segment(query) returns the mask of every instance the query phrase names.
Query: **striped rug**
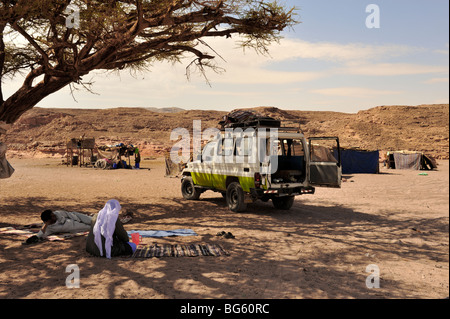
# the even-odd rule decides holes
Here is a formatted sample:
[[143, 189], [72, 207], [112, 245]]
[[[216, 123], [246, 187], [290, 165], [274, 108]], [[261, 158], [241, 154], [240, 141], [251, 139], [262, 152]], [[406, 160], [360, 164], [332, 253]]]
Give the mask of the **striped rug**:
[[224, 255], [228, 256], [229, 254], [223, 247], [217, 244], [189, 244], [185, 245], [179, 244], [171, 245], [173, 244], [155, 244], [151, 245], [139, 245], [134, 253], [133, 252], [132, 258], [141, 258], [164, 257], [187, 257], [210, 256], [220, 256]]

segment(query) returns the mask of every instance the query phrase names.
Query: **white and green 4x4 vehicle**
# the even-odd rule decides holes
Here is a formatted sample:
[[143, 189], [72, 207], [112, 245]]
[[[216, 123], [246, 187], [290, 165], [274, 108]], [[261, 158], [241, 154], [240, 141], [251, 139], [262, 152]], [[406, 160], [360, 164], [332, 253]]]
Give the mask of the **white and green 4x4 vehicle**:
[[[338, 137], [317, 137], [306, 139], [302, 133], [289, 130], [277, 129], [254, 129], [246, 129], [224, 130], [203, 147], [201, 154], [194, 160], [188, 163], [186, 167], [182, 172], [181, 191], [184, 198], [190, 200], [197, 200], [204, 191], [209, 190], [221, 193], [226, 200], [229, 209], [236, 212], [245, 210], [248, 204], [260, 200], [265, 201], [272, 200], [275, 208], [288, 210], [293, 206], [295, 196], [303, 194], [314, 194], [316, 186], [327, 187], [341, 187], [341, 172], [339, 142]], [[332, 148], [336, 151], [336, 157], [331, 153]]]

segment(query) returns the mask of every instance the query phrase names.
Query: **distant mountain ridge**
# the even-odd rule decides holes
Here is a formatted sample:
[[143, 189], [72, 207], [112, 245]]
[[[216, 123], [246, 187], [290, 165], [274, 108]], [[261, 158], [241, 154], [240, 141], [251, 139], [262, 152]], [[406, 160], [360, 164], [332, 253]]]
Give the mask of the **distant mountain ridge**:
[[185, 111], [184, 109], [176, 107], [165, 107], [161, 108], [153, 107], [145, 107], [144, 109], [155, 112], [166, 113], [175, 113]]
[[[193, 120], [201, 120], [202, 130], [213, 127], [219, 127], [218, 122], [229, 112], [197, 110], [185, 110], [178, 108], [122, 108], [105, 109], [60, 109], [34, 108], [24, 114], [12, 127], [2, 139], [7, 144], [10, 156], [48, 156], [64, 154], [66, 139], [83, 136], [96, 138], [97, 145], [123, 143], [139, 145], [144, 155], [163, 156], [176, 142], [170, 140], [170, 133], [176, 128], [185, 128], [192, 134]], [[408, 150], [421, 151], [440, 159], [449, 159], [449, 104], [433, 104], [414, 106], [379, 106], [353, 114], [337, 112], [323, 111], [284, 110], [274, 107], [261, 107], [249, 108], [267, 116], [277, 118], [290, 125], [300, 126], [306, 136], [338, 136], [342, 146], [385, 151], [390, 150]]]

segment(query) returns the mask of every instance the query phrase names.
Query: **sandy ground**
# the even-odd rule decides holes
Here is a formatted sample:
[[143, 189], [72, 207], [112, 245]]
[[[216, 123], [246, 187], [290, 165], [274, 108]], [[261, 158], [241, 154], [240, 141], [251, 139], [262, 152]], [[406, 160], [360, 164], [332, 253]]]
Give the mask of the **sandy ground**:
[[[186, 201], [181, 196], [179, 178], [164, 178], [164, 166], [161, 160], [143, 162], [141, 170], [103, 170], [61, 166], [58, 159], [42, 159], [38, 160], [10, 159], [16, 171], [12, 178], [0, 181], [0, 227], [24, 225], [40, 221], [39, 216], [44, 209], [63, 209], [91, 214], [101, 209], [107, 200], [116, 198], [124, 208], [135, 212], [135, 218], [124, 227], [128, 230], [137, 229], [173, 230], [179, 228], [194, 229], [200, 236], [157, 239], [144, 239], [144, 243], [160, 242], [177, 243], [221, 243], [229, 252], [231, 256], [135, 259], [119, 257], [109, 260], [89, 256], [85, 251], [85, 237], [28, 246], [21, 245], [23, 238], [13, 235], [0, 235], [0, 298], [264, 298], [446, 298], [449, 294], [449, 161], [441, 161], [437, 171], [428, 172], [428, 176], [418, 175], [419, 171], [382, 170], [380, 175], [347, 175], [341, 189], [317, 189], [316, 194], [297, 197], [294, 207], [288, 212], [275, 210], [270, 202], [250, 204], [247, 213], [234, 213], [228, 210], [220, 193], [205, 192], [199, 201]], [[80, 289], [68, 289], [65, 284], [67, 275], [66, 267], [72, 264], [80, 266]], [[380, 288], [366, 288], [367, 265], [376, 265], [380, 271]], [[226, 239], [215, 235], [221, 230], [233, 232], [236, 239]]]

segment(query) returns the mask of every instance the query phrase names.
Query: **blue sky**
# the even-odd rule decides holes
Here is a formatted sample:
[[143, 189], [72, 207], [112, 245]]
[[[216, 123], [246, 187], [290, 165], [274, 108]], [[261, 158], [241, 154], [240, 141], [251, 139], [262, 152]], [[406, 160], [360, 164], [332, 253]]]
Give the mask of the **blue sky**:
[[[215, 39], [207, 41], [227, 62], [217, 58], [217, 65], [227, 70], [222, 74], [208, 73], [211, 86], [206, 84], [202, 77], [194, 75], [188, 81], [185, 75], [185, 67], [191, 61], [187, 58], [180, 66], [163, 63], [154, 65], [149, 73], [132, 76], [128, 73], [88, 76], [84, 80], [94, 80], [93, 94], [81, 90], [75, 93], [76, 103], [67, 88], [43, 100], [38, 106], [45, 107], [81, 108], [136, 107], [178, 107], [188, 109], [219, 110], [228, 111], [237, 108], [264, 106], [275, 106], [283, 109], [336, 111], [353, 113], [380, 105], [414, 105], [436, 103], [449, 103], [449, 0], [333, 0], [282, 0], [278, 2], [299, 8], [298, 19], [302, 22], [291, 30], [283, 32], [284, 40], [270, 47], [270, 58], [252, 52], [239, 50], [233, 40]], [[367, 28], [366, 19], [371, 13], [366, 12], [366, 6], [374, 3], [379, 7], [380, 28]], [[7, 87], [7, 93], [12, 91], [18, 83], [12, 82]]]

